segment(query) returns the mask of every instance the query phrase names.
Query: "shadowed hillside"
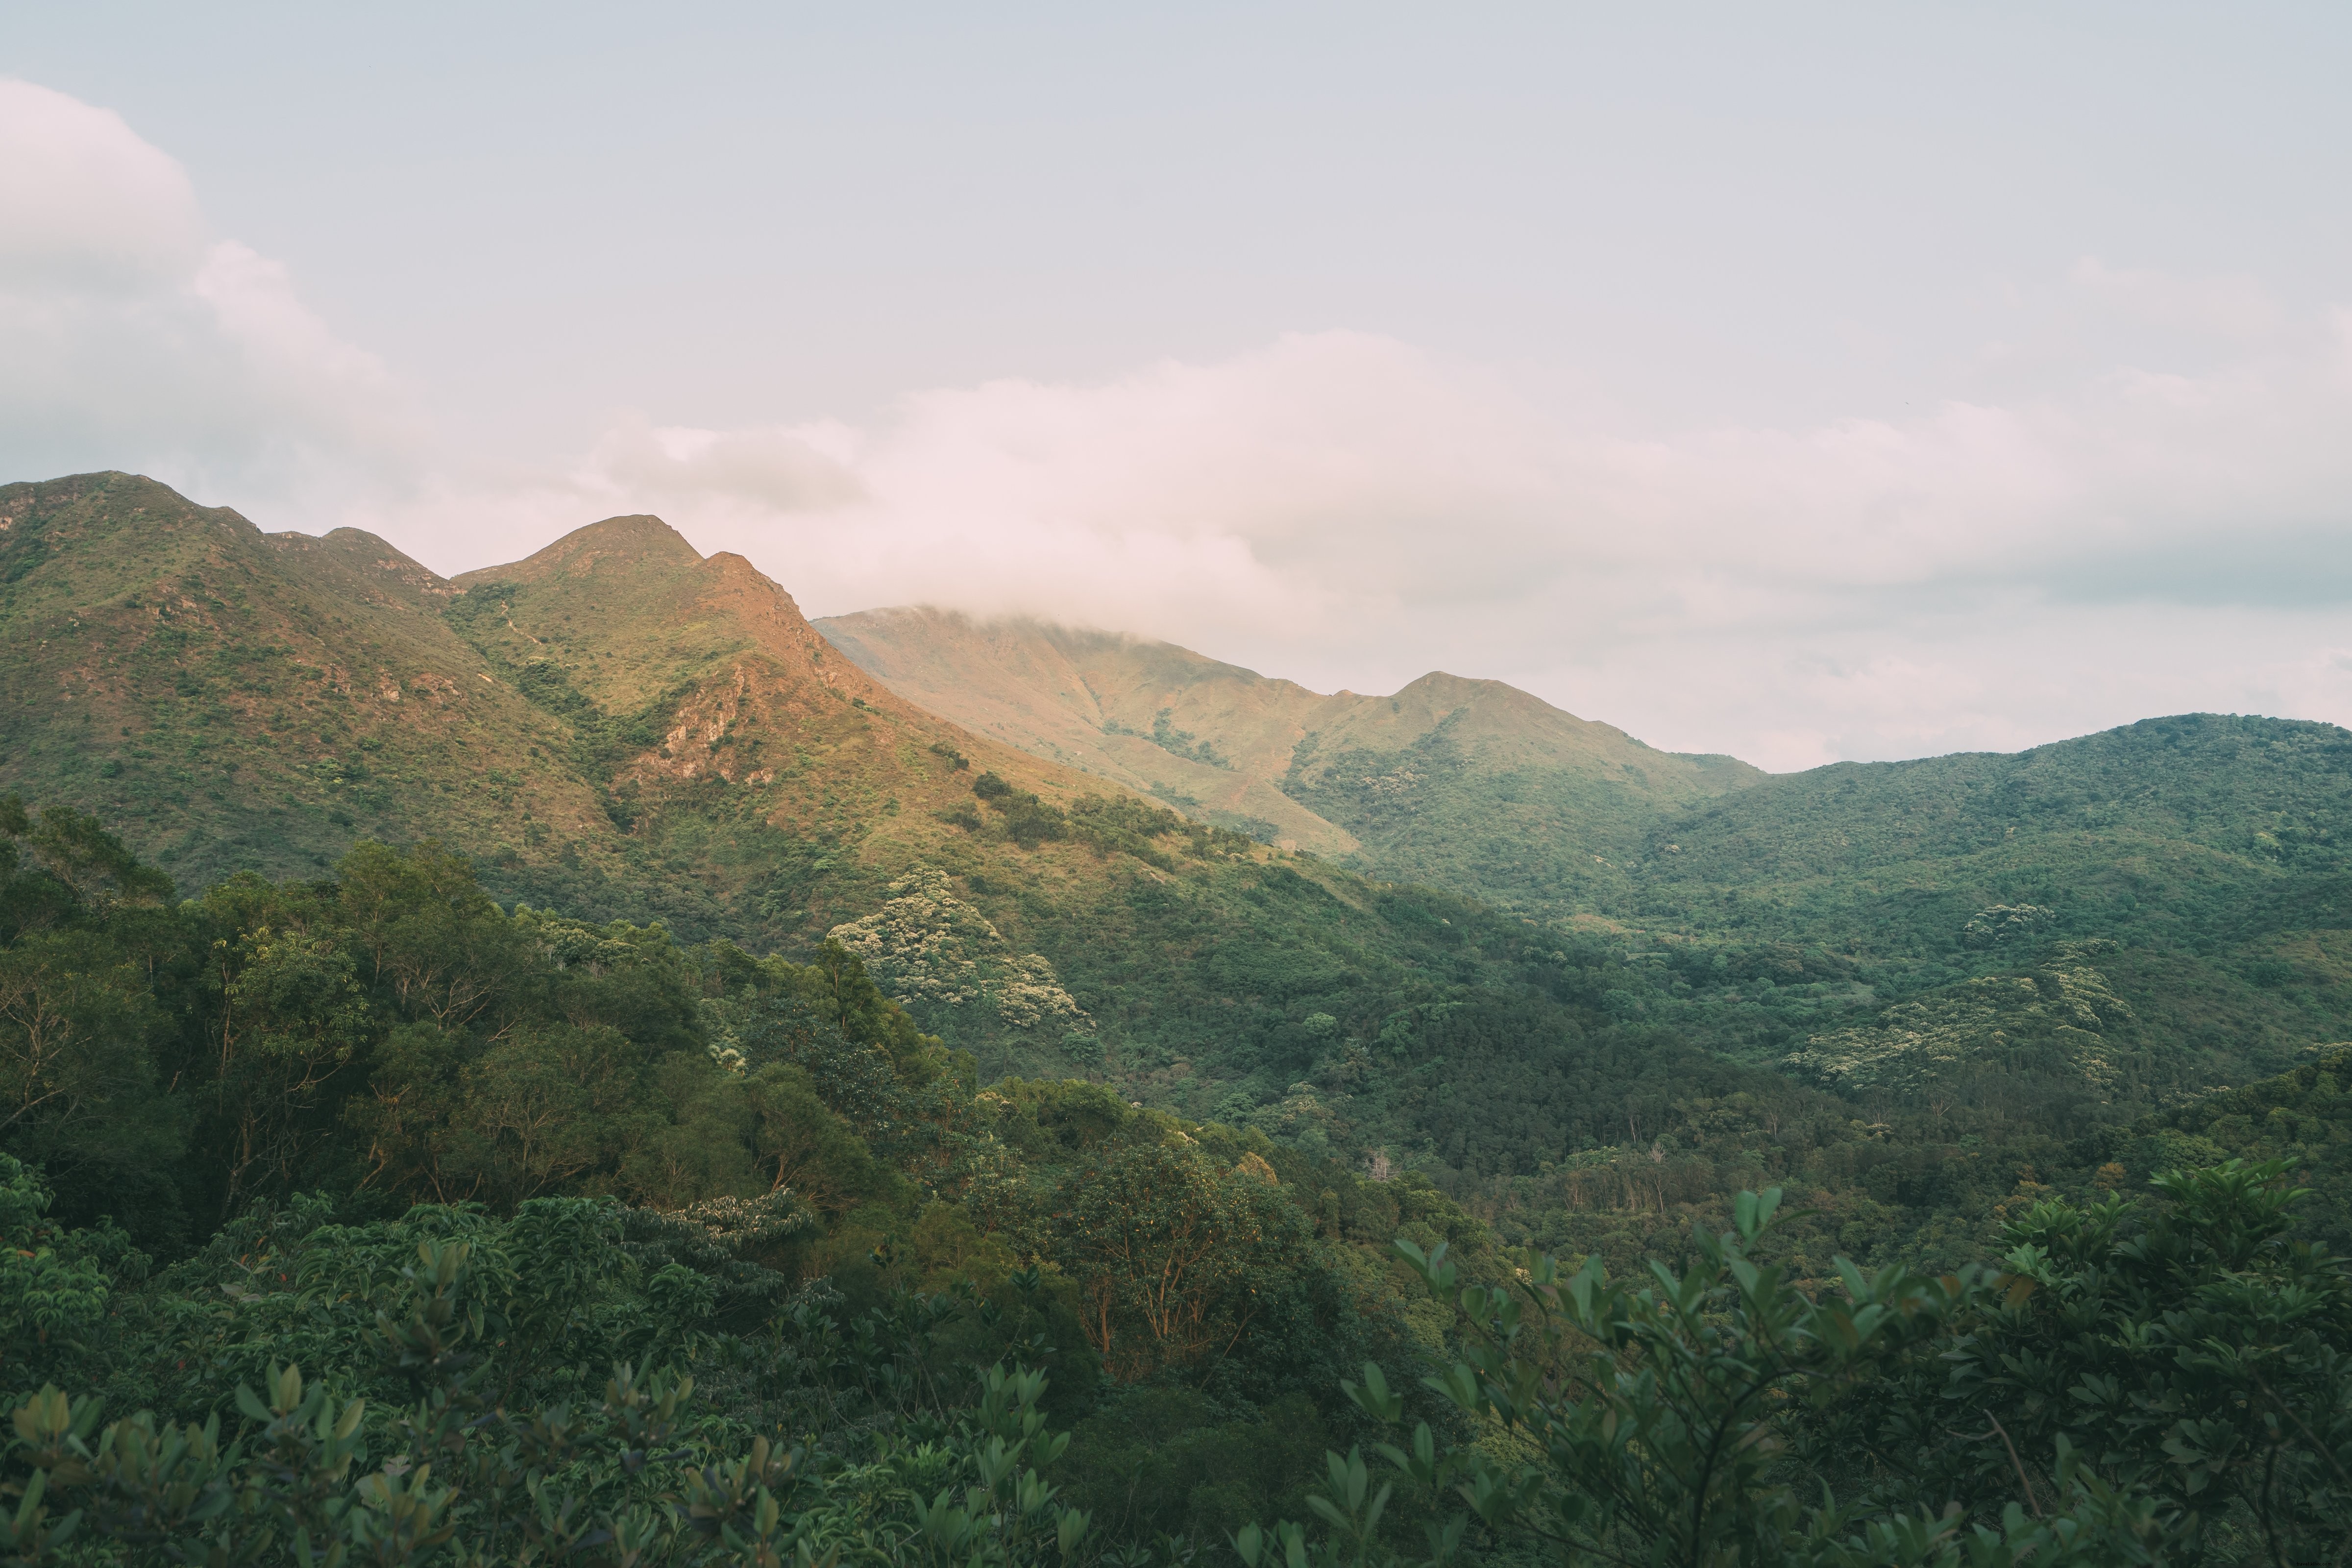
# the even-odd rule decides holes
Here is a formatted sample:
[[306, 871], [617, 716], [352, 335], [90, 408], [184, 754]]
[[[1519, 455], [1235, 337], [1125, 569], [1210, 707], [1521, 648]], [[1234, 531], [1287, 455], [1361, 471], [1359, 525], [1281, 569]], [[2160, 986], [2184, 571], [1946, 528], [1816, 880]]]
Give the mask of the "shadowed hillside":
[[869, 672], [909, 700], [984, 735], [1116, 780], [1202, 816], [1396, 879], [1424, 881], [1512, 908], [1553, 912], [1614, 904], [1628, 889], [1622, 868], [1662, 814], [1746, 786], [1765, 775], [1735, 759], [1658, 752], [1612, 727], [1571, 716], [1506, 684], [1432, 672], [1391, 696], [1324, 695], [1168, 644], [1026, 621], [983, 623], [934, 609], [887, 609], [822, 620], [817, 628]]
[[2044, 1094], [2135, 1094], [2133, 1081], [2163, 1094], [2271, 1073], [2352, 1029], [2352, 735], [2333, 725], [2237, 716], [2191, 715], [2153, 720], [2013, 754], [1965, 754], [1892, 763], [1842, 764], [1773, 779], [1661, 824], [1639, 863], [1638, 919], [1649, 961], [1633, 966], [1620, 1011], [1678, 1024], [1865, 1099], [1978, 1094], [1989, 1073], [2041, 1077]]

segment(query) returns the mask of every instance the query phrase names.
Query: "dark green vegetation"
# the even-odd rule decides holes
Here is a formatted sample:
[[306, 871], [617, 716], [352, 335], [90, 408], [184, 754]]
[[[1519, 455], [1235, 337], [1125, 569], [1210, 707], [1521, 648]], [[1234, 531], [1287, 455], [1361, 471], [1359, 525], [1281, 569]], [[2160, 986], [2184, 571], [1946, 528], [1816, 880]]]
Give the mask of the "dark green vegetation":
[[836, 945], [804, 967], [719, 943], [681, 948], [658, 928], [590, 925], [490, 902], [464, 863], [428, 845], [404, 854], [362, 845], [317, 883], [235, 879], [183, 905], [89, 819], [58, 808], [29, 819], [11, 800], [0, 818], [10, 874], [0, 887], [0, 1386], [62, 1380], [181, 1421], [202, 1421], [242, 1382], [268, 1393], [285, 1361], [382, 1413], [363, 1441], [396, 1452], [405, 1401], [441, 1390], [460, 1412], [565, 1401], [584, 1423], [567, 1440], [591, 1448], [620, 1435], [677, 1379], [623, 1384], [593, 1416], [614, 1363], [667, 1363], [697, 1379], [696, 1441], [809, 1447], [820, 1478], [855, 1470], [856, 1525], [906, 1492], [970, 1478], [974, 1368], [1013, 1355], [1052, 1369], [1045, 1409], [1102, 1438], [1061, 1466], [1064, 1492], [1124, 1537], [1230, 1529], [1293, 1498], [1329, 1423], [1346, 1424], [1335, 1381], [1361, 1356], [1395, 1356], [1418, 1330], [1379, 1243], [1399, 1231], [1479, 1248], [1480, 1228], [1424, 1183], [1376, 1185], [1255, 1135], [1181, 1123], [1083, 1083], [975, 1085], [972, 1063], [921, 1034]]
[[[1303, 879], [1381, 910], [1419, 988], [1399, 987], [1370, 964], [1338, 976], [1300, 963], [1230, 986], [1288, 1001], [1240, 1050], [1203, 1038], [1182, 1053], [1192, 1079], [1221, 1079], [1217, 1095], [1188, 1097], [1131, 1047], [1149, 1028], [1103, 1004], [1187, 984], [1186, 976], [1123, 977], [1047, 945], [1136, 1095], [1255, 1124], [1309, 1147], [1380, 1148], [1430, 1173], [1510, 1237], [1587, 1237], [1597, 1208], [1634, 1247], [1639, 1210], [1678, 1224], [1678, 1206], [1756, 1178], [1838, 1185], [1841, 1246], [1881, 1237], [1962, 1237], [2021, 1179], [2087, 1157], [2147, 1112], [2304, 1062], [2316, 1045], [2351, 1038], [2352, 909], [2342, 842], [2352, 823], [2352, 736], [2332, 726], [2205, 715], [2155, 721], [2026, 752], [1831, 768], [1770, 779], [1706, 759], [1663, 755], [1496, 685], [1431, 676], [1392, 699], [1326, 698], [1167, 646], [1025, 624], [979, 625], [933, 611], [887, 611], [826, 621], [824, 629], [902, 694], [1020, 745], [1154, 786], [1152, 727], [1206, 744], [1313, 818], [1285, 832], [1341, 831], [1327, 857], [1446, 892], [1344, 883], [1305, 858], [1286, 862]], [[1314, 931], [1328, 912], [1310, 896], [1280, 903], [1284, 933]]]
[[[1315, 1518], [1336, 1533], [1255, 1536], [1258, 1552], [1369, 1561], [1423, 1540], [1517, 1556], [1549, 1529], [1596, 1560], [1713, 1561], [1727, 1530], [1759, 1561], [1921, 1561], [1959, 1548], [1931, 1515], [1950, 1500], [2015, 1546], [2072, 1517], [2086, 1561], [2130, 1561], [2149, 1519], [2180, 1560], [2312, 1562], [2341, 1476], [2341, 1270], [2299, 1241], [2348, 1247], [2341, 851], [2349, 738], [2330, 727], [2210, 717], [2156, 721], [2020, 755], [1835, 769], [1598, 813], [1623, 846], [1566, 906], [1475, 902], [1504, 868], [1436, 856], [1423, 886], [1371, 881], [991, 742], [905, 703], [831, 653], [775, 584], [641, 518], [585, 528], [526, 562], [446, 583], [362, 534], [274, 538], [123, 475], [0, 489], [0, 781], [24, 793], [0, 811], [1, 1386], [80, 1389], [181, 1424], [220, 1415], [222, 1447], [115, 1428], [116, 1451], [182, 1441], [194, 1554], [282, 1556], [299, 1530], [362, 1555], [677, 1560], [702, 1550], [1027, 1560], [1182, 1558], [1256, 1521]], [[1399, 1236], [1568, 1326], [1523, 1353], [1549, 1367], [1682, 1367], [1650, 1394], [1423, 1388], [1413, 1369], [1456, 1356], [1519, 1388], [1495, 1300], [1416, 1279]], [[90, 1525], [66, 1553], [163, 1551], [69, 1403], [27, 1412], [19, 1443]], [[1375, 1480], [1321, 1454], [1381, 1440], [1386, 1397], [1339, 1384], [1381, 1363], [1432, 1429], [1374, 1529]], [[1449, 841], [1507, 781], [1489, 755], [1451, 775], [1446, 813], [1325, 802], [1362, 828]], [[1175, 707], [1117, 737], [1223, 776], [1249, 763], [1223, 731]], [[1395, 774], [1370, 732], [1286, 781], [1303, 793]], [[1664, 1266], [1656, 1299], [1547, 1284], [1543, 1253], [1624, 1279]], [[1403, 769], [1427, 778], [1462, 741], [1439, 712]], [[1693, 1472], [1675, 1446], [1705, 1424], [1740, 1462]], [[1738, 1194], [1787, 1194], [1769, 1227]], [[1483, 1500], [1462, 1517], [1438, 1471]]]
[[[2325, 1562], [2352, 1516], [2352, 1275], [2295, 1234], [2287, 1161], [2158, 1176], [2156, 1210], [2027, 1183], [1987, 1215], [1997, 1268], [1832, 1265], [1821, 1220], [1769, 1225], [1781, 1189], [1725, 1204], [1735, 1230], [1682, 1229], [1642, 1290], [1608, 1283], [1624, 1224], [1595, 1202], [1584, 1269], [1567, 1280], [1412, 1174], [1379, 1182], [1256, 1131], [1180, 1121], [1080, 1082], [977, 1084], [973, 1062], [921, 1033], [838, 943], [806, 964], [494, 904], [446, 851], [361, 846], [318, 882], [236, 878], [184, 904], [89, 817], [10, 801], [0, 923], [0, 1377], [24, 1392], [5, 1467], [12, 1561], [279, 1561], [332, 1549], [380, 1560], [667, 1562], [1181, 1563], [1230, 1537], [1244, 1557], [1389, 1563], [1402, 1552], [1698, 1563]], [[2282, 1079], [2121, 1130], [2110, 1152], [2154, 1160], [2284, 1137], [2329, 1178], [2352, 1135], [2352, 1049]], [[2131, 1180], [2113, 1160], [2049, 1174], [2088, 1195]], [[1585, 1069], [1615, 1096], [1649, 1068], [1597, 1058]], [[1358, 1456], [1403, 1423], [1380, 1485]], [[1852, 1205], [1862, 1191], [1812, 1161], [1822, 1196]]]

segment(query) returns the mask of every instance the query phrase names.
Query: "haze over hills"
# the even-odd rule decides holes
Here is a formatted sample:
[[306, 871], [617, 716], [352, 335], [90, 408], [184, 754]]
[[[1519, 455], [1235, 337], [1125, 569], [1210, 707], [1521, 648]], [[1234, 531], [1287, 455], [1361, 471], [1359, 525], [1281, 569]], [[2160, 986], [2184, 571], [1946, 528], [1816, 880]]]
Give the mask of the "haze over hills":
[[821, 619], [816, 627], [870, 674], [908, 700], [989, 737], [1119, 782], [1209, 820], [1308, 850], [1390, 879], [1429, 882], [1510, 908], [1554, 913], [1615, 903], [1630, 887], [1623, 869], [1654, 824], [1685, 806], [1748, 786], [1766, 775], [1734, 758], [1659, 752], [1612, 726], [1575, 717], [1503, 683], [1431, 672], [1391, 696], [1324, 695], [1162, 642], [1023, 619], [984, 622], [934, 608], [892, 608]]

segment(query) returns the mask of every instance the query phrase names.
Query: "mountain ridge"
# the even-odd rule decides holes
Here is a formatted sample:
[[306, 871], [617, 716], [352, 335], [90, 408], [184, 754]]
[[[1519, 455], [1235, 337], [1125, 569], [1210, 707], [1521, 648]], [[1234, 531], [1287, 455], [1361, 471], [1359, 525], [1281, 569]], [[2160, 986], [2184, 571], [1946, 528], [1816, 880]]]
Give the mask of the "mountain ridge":
[[[893, 773], [941, 805], [968, 796], [971, 773], [988, 768], [1055, 803], [1073, 797], [1081, 781], [950, 726], [902, 700], [832, 651], [784, 590], [735, 554], [704, 558], [658, 519], [628, 517], [576, 530], [523, 562], [443, 580], [383, 540], [359, 531], [266, 534], [231, 509], [200, 507], [141, 476], [104, 473], [0, 487], [0, 574], [7, 578], [0, 617], [21, 700], [4, 708], [17, 743], [8, 776], [38, 786], [44, 758], [105, 805], [138, 820], [144, 794], [183, 817], [178, 846], [131, 833], [175, 874], [208, 881], [247, 864], [282, 872], [331, 857], [318, 827], [371, 814], [399, 838], [428, 836], [413, 798], [371, 786], [404, 763], [471, 780], [470, 802], [505, 807], [457, 834], [493, 852], [530, 821], [560, 823], [593, 857], [609, 784], [738, 781], [754, 772], [730, 734], [751, 707], [786, 709], [833, 744], [884, 722], [929, 747], [918, 773], [892, 751]], [[592, 708], [607, 719], [664, 703], [662, 728], [595, 779], [552, 763], [573, 750], [563, 730]], [[950, 787], [948, 752], [977, 759]], [[162, 742], [177, 755], [139, 756]]]
[[[981, 733], [1118, 781], [1189, 812], [1396, 879], [1434, 879], [1507, 906], [1559, 909], [1562, 899], [1617, 896], [1624, 889], [1610, 872], [1637, 845], [1647, 822], [1675, 806], [1738, 789], [1767, 775], [1736, 759], [1657, 752], [1614, 726], [1570, 714], [1503, 682], [1432, 670], [1391, 694], [1322, 693], [1166, 642], [1023, 617], [987, 621], [918, 605], [822, 618], [814, 624], [846, 655], [908, 699]], [[1480, 860], [1524, 860], [1537, 857], [1520, 874], [1501, 874]], [[1440, 834], [1457, 841], [1451, 855], [1433, 840]]]
[[2132, 1103], [2275, 1066], [2352, 1019], [2352, 737], [2332, 726], [2205, 715], [2153, 721], [2034, 750], [1759, 777], [1653, 750], [1498, 685], [1434, 674], [1390, 697], [1322, 696], [1169, 646], [1012, 638], [994, 656], [1028, 670], [1007, 722], [1047, 710], [1170, 781], [1256, 785], [1356, 839], [1345, 857], [1293, 856], [1181, 819], [1120, 785], [942, 719], [870, 676], [741, 557], [706, 557], [649, 517], [592, 522], [523, 561], [444, 581], [370, 534], [264, 535], [240, 516], [120, 473], [0, 488], [0, 789], [93, 812], [190, 889], [248, 869], [277, 879], [320, 877], [356, 842], [441, 840], [472, 857], [493, 896], [601, 921], [663, 921], [680, 937], [806, 955], [837, 933], [936, 1031], [1001, 1075], [1097, 1073], [1129, 1099], [1300, 1137], [1428, 1139], [1465, 1170], [1490, 1157], [1480, 1117], [1535, 1118], [1486, 1094], [1447, 1101], [1443, 1063], [1473, 1049], [1504, 1076], [1598, 1038], [1636, 1054], [1670, 1037], [1868, 1094], [1949, 1063], [1990, 1072], [2030, 1037], [2048, 1084], [2076, 1060], [2114, 1063]]
[[1469, 930], [1472, 915], [1435, 894], [1407, 898], [1161, 810], [1118, 786], [972, 734], [889, 693], [812, 630], [785, 590], [735, 556], [701, 557], [651, 519], [591, 525], [528, 560], [443, 581], [369, 535], [274, 537], [135, 475], [97, 474], [0, 489], [0, 667], [15, 701], [0, 703], [0, 789], [93, 813], [189, 889], [248, 871], [280, 879], [322, 876], [357, 842], [442, 842], [470, 856], [492, 896], [599, 921], [661, 921], [687, 942], [728, 937], [756, 951], [813, 953], [832, 932], [857, 944], [935, 1033], [983, 1054], [988, 1072], [1094, 1070], [1158, 1103], [1258, 1103], [1304, 1064], [1255, 1053], [1311, 997], [1385, 1012], [1418, 993], [1454, 937], [1433, 902]]

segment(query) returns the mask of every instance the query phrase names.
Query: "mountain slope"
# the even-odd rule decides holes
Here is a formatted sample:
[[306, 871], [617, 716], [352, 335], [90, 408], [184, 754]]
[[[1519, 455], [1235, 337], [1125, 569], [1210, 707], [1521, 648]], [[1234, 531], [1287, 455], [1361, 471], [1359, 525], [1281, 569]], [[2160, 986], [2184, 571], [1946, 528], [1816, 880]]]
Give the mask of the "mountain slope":
[[[732, 555], [704, 559], [657, 519], [618, 518], [578, 531], [526, 561], [446, 582], [366, 534], [265, 536], [231, 510], [197, 507], [152, 480], [102, 473], [0, 490], [0, 789], [95, 812], [192, 892], [233, 871], [317, 877], [356, 840], [438, 837], [474, 857], [493, 892], [592, 920], [662, 920], [687, 941], [728, 936], [756, 950], [806, 953], [835, 932], [933, 1030], [980, 1053], [983, 1070], [1095, 1073], [1139, 1100], [1238, 1116], [1277, 1100], [1323, 1058], [1349, 1048], [1328, 1020], [1374, 1032], [1396, 1010], [1446, 994], [1514, 994], [1562, 963], [1539, 933], [1465, 906], [1396, 893], [1162, 811], [1112, 784], [974, 735], [891, 694], [818, 637], [782, 589]], [[1574, 1039], [1589, 1015], [1564, 1002], [1541, 1004], [1539, 1029]]]
[[1801, 1046], [1799, 1068], [1853, 1084], [1894, 1084], [1930, 1058], [2005, 1059], [2053, 1027], [2061, 1058], [2171, 1073], [2173, 1084], [2207, 1084], [2280, 1070], [2314, 1046], [2352, 1036], [2352, 733], [2327, 724], [2217, 714], [2153, 720], [2013, 754], [1965, 754], [1893, 763], [1843, 764], [1779, 777], [1660, 824], [1639, 866], [1638, 909], [1669, 985], [1644, 1009], [1774, 1053]]
[[704, 559], [658, 519], [618, 518], [578, 531], [527, 561], [447, 583], [370, 534], [264, 535], [231, 510], [203, 508], [143, 478], [105, 474], [0, 488], [0, 618], [11, 700], [0, 707], [0, 784], [98, 811], [190, 886], [248, 868], [273, 876], [314, 872], [360, 836], [448, 838], [487, 860], [505, 889], [714, 929], [761, 928], [745, 901], [776, 880], [772, 865], [722, 878], [647, 878], [636, 817], [730, 814], [791, 833], [804, 862], [872, 837], [904, 860], [972, 838], [936, 813], [966, 803], [981, 769], [1059, 805], [1102, 786], [972, 737], [897, 698], [828, 649], [783, 591], [735, 555]]
[[1204, 816], [1396, 879], [1425, 881], [1509, 907], [1556, 912], [1612, 902], [1627, 891], [1621, 867], [1661, 814], [1748, 785], [1765, 775], [1731, 759], [1657, 752], [1611, 726], [1576, 718], [1502, 683], [1430, 673], [1392, 696], [1323, 695], [1167, 644], [1028, 621], [979, 623], [949, 612], [904, 607], [823, 619], [817, 629], [898, 693], [977, 732], [1112, 779]]
[[118, 823], [173, 877], [195, 886], [247, 867], [276, 875], [315, 873], [346, 847], [357, 824], [405, 838], [437, 831], [492, 847], [531, 820], [569, 839], [593, 837], [605, 819], [591, 791], [525, 766], [534, 746], [554, 742], [558, 729], [510, 687], [485, 677], [480, 658], [450, 632], [440, 614], [447, 585], [383, 542], [348, 529], [322, 538], [265, 535], [232, 510], [196, 507], [161, 485], [128, 475], [104, 474], [0, 489], [0, 637], [7, 674], [0, 713], [0, 782], [45, 800], [69, 800]]

